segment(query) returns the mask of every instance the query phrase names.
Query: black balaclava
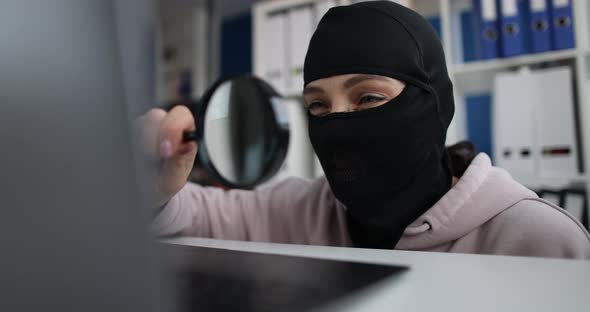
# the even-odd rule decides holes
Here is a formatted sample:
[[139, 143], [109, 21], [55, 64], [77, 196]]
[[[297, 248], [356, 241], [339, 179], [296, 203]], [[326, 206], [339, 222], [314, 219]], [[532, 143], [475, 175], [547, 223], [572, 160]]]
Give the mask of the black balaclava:
[[452, 85], [447, 72], [443, 50], [437, 34], [423, 17], [409, 9], [389, 1], [372, 1], [330, 9], [321, 20], [311, 40], [305, 61], [304, 70], [305, 85], [315, 80], [343, 74], [376, 74], [404, 81], [407, 86], [398, 97], [378, 107], [356, 112], [332, 113], [322, 117], [309, 115], [309, 130], [310, 138], [334, 194], [347, 208], [349, 234], [356, 247], [392, 249], [396, 246], [405, 228], [432, 206], [450, 189], [452, 179], [445, 147], [446, 132], [454, 113]]

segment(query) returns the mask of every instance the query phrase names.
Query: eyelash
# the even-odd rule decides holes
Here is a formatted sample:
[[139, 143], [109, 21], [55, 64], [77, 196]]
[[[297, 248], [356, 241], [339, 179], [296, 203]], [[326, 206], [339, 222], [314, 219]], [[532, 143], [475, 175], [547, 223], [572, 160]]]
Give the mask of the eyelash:
[[311, 102], [308, 106], [308, 109], [320, 108], [320, 107], [324, 106], [324, 103], [319, 101], [313, 101], [315, 102]]
[[[373, 103], [380, 102], [386, 99], [384, 96], [373, 94], [366, 94], [368, 95], [363, 95], [359, 100], [359, 105], [368, 104]], [[370, 99], [367, 101], [365, 100]]]
[[[381, 102], [385, 100], [386, 98], [387, 97], [376, 94], [367, 94], [362, 96], [361, 96], [359, 100], [358, 105], [363, 105]], [[317, 109], [323, 108], [325, 107], [325, 103], [321, 101], [313, 101], [308, 105], [307, 109], [310, 111]]]

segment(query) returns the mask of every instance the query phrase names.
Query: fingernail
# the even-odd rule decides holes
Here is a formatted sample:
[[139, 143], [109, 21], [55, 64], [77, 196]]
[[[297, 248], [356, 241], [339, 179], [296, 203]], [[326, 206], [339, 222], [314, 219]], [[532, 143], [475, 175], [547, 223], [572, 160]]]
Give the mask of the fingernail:
[[170, 141], [168, 140], [164, 140], [160, 145], [160, 153], [163, 158], [168, 158], [172, 156], [172, 145]]

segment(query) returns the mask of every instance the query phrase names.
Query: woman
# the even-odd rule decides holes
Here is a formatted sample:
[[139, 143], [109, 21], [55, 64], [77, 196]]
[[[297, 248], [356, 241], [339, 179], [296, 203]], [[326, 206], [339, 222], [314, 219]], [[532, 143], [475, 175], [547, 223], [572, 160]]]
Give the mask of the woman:
[[194, 129], [192, 117], [186, 109], [176, 108], [169, 113], [155, 110], [144, 116], [150, 145], [164, 160], [160, 180], [161, 208], [155, 220], [155, 228], [161, 236], [178, 234], [226, 239], [393, 249], [590, 259], [590, 236], [577, 221], [561, 209], [539, 199], [534, 193], [512, 179], [506, 171], [492, 166], [488, 156], [479, 153], [464, 171], [451, 172], [451, 164], [444, 145], [447, 129], [454, 113], [453, 94], [440, 41], [428, 23], [415, 12], [388, 1], [378, 1], [333, 8], [322, 19], [310, 43], [304, 66], [304, 95], [309, 114], [309, 135], [327, 177], [312, 181], [291, 179], [252, 191], [224, 191], [185, 183], [197, 149], [194, 144], [179, 144], [182, 131]]

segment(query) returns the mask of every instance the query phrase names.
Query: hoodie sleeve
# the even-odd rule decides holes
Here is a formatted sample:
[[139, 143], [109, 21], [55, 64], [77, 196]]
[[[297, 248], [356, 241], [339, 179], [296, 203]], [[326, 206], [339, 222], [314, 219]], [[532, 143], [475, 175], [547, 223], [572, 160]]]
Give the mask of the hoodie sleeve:
[[290, 178], [283, 181], [259, 188], [253, 191], [239, 190], [225, 190], [188, 183], [180, 192], [173, 197], [154, 219], [153, 228], [158, 236], [180, 235], [233, 240], [243, 240], [286, 243], [306, 243], [329, 244], [337, 243], [342, 240], [339, 227], [328, 228], [331, 223], [340, 218], [334, 211], [334, 199], [324, 178], [313, 181], [294, 178]]
[[576, 219], [564, 210], [552, 204], [541, 199], [525, 199], [495, 217], [489, 228], [489, 233], [491, 238], [486, 247], [495, 254], [557, 258], [590, 259], [590, 235]]

